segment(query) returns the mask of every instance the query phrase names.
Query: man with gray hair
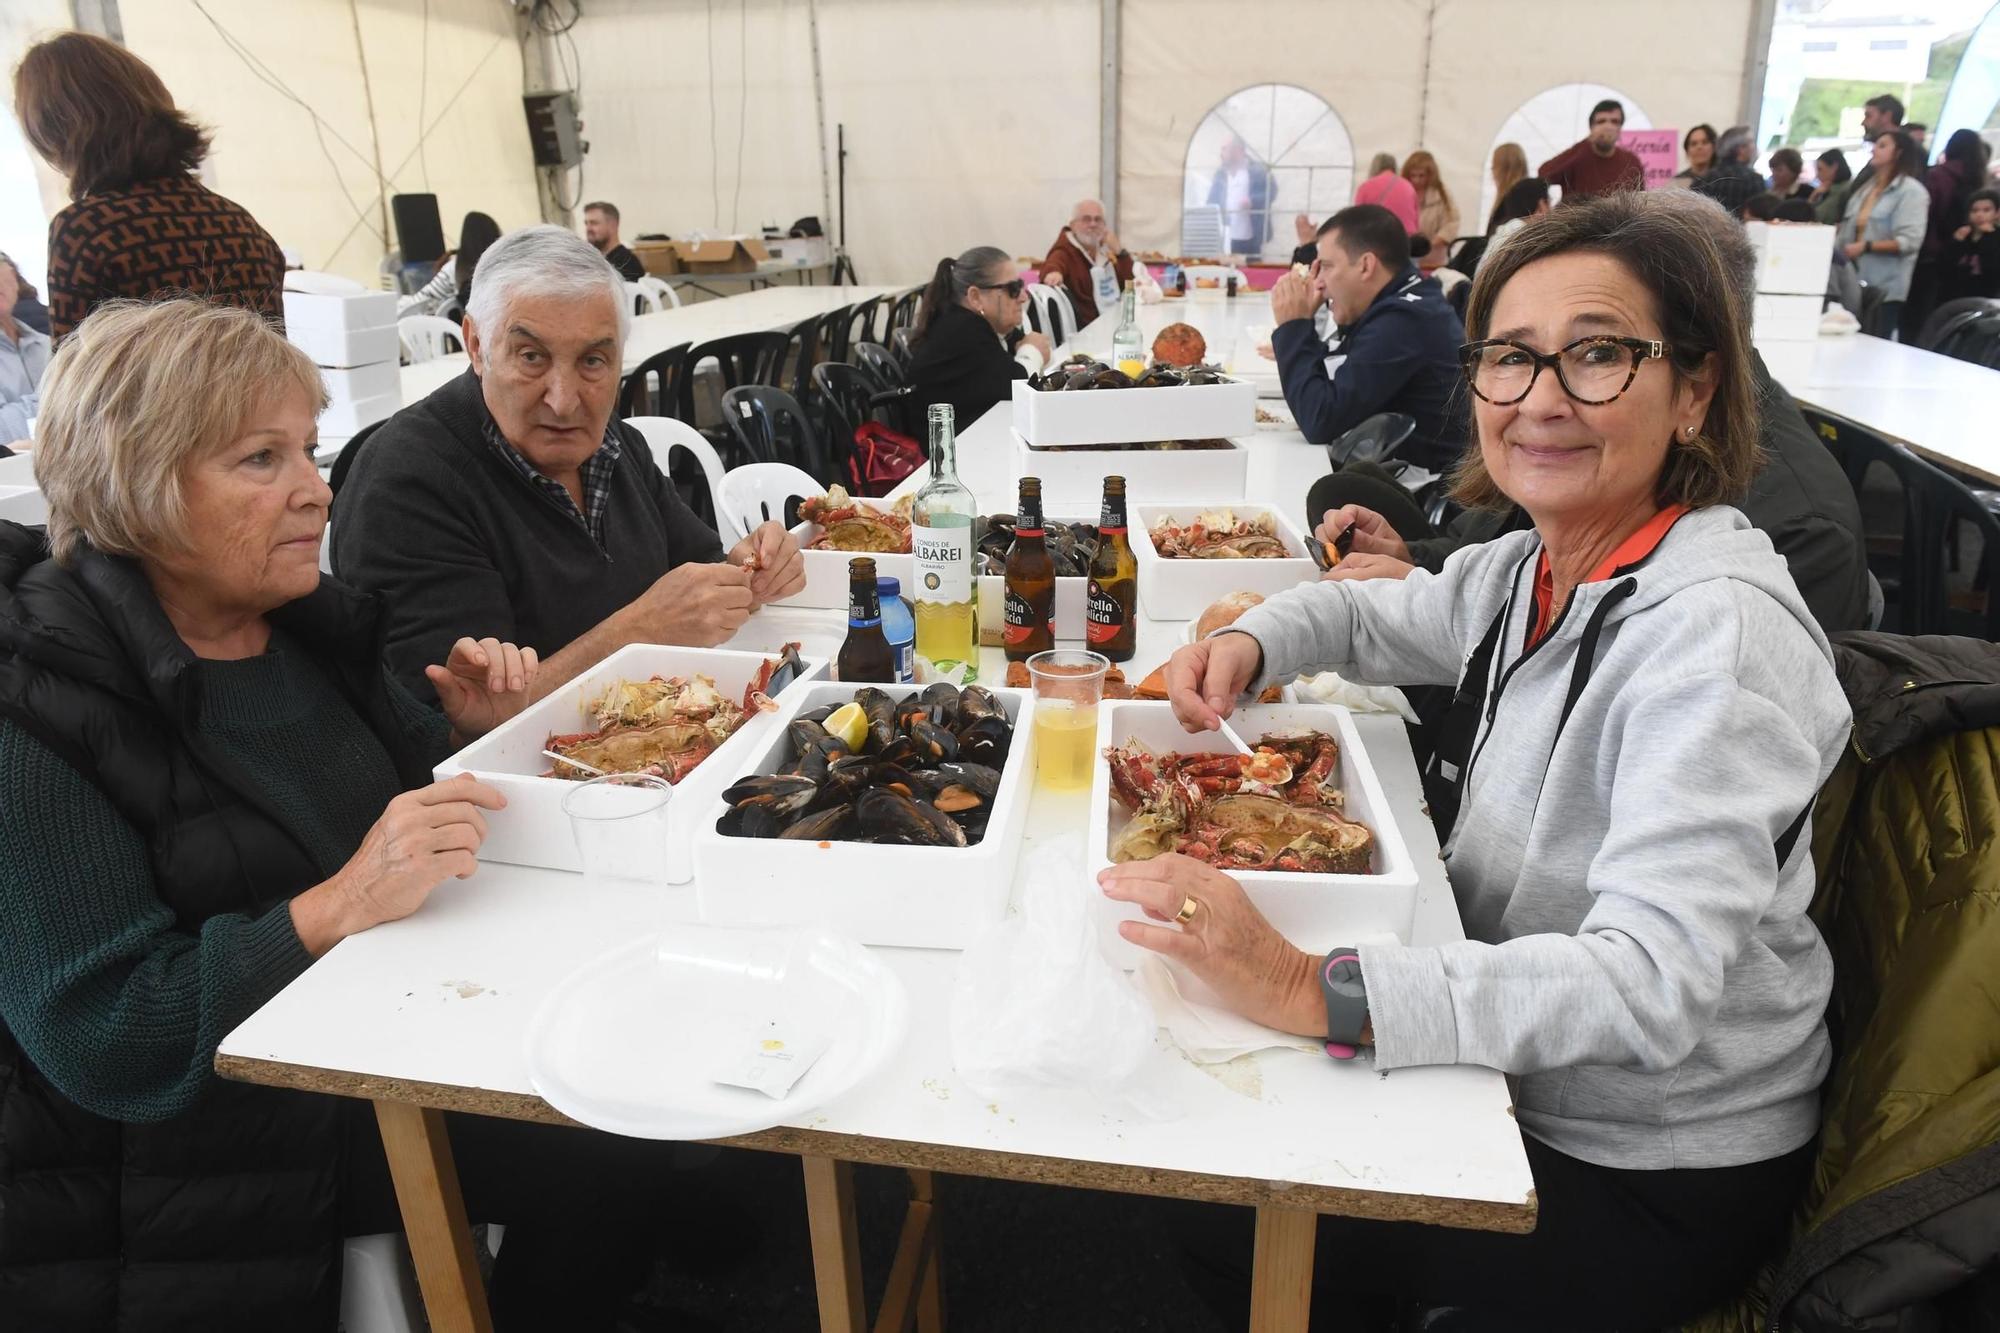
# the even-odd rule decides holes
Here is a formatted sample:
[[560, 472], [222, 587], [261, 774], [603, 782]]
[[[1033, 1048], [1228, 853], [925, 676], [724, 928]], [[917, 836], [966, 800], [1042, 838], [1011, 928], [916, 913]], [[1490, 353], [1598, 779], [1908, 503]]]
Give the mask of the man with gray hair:
[[1750, 164], [1755, 145], [1753, 132], [1748, 125], [1737, 125], [1725, 130], [1718, 139], [1711, 169], [1692, 183], [1693, 190], [1714, 200], [1732, 217], [1740, 216], [1746, 203], [1766, 189], [1765, 181]]
[[1041, 282], [1066, 290], [1080, 329], [1117, 304], [1122, 290], [1134, 277], [1134, 258], [1123, 248], [1110, 227], [1103, 204], [1092, 198], [1077, 202], [1070, 220], [1050, 249], [1040, 269]]
[[477, 266], [463, 330], [471, 368], [418, 403], [406, 407], [360, 441], [336, 499], [335, 574], [386, 599], [386, 655], [393, 670], [421, 699], [432, 697], [422, 668], [464, 633], [532, 646], [543, 658], [536, 694], [554, 691], [618, 648], [636, 642], [711, 646], [728, 639], [757, 607], [804, 587], [804, 563], [793, 537], [778, 523], [766, 523], [730, 550], [682, 501], [635, 428], [612, 419], [631, 314], [621, 279], [591, 244], [560, 227], [537, 226], [509, 233], [488, 249]]

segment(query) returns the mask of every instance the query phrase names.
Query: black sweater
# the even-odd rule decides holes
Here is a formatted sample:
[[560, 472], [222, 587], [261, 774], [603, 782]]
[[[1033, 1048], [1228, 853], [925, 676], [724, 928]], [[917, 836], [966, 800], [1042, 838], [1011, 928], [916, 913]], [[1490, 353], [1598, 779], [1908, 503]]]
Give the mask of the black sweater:
[[720, 538], [681, 501], [637, 431], [619, 422], [623, 448], [613, 474], [601, 549], [575, 514], [535, 488], [483, 437], [487, 411], [477, 376], [469, 371], [392, 417], [367, 438], [343, 482], [333, 510], [333, 559], [339, 578], [387, 598], [386, 660], [398, 678], [422, 700], [435, 699], [422, 668], [443, 661], [458, 636], [492, 636], [552, 655], [638, 597], [665, 572], [688, 561], [718, 562], [725, 555]]
[[1026, 378], [1027, 370], [1013, 358], [985, 318], [964, 306], [952, 305], [940, 310], [914, 348], [909, 374], [918, 407], [925, 409], [936, 403], [949, 403], [954, 409], [956, 428], [963, 431], [996, 404], [1011, 398], [1011, 381]]

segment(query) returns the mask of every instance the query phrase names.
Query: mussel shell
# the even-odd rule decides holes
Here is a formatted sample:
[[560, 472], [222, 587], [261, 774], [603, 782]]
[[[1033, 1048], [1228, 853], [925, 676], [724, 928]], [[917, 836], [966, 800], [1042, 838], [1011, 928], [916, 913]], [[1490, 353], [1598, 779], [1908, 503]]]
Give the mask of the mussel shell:
[[759, 838], [774, 838], [780, 836], [787, 822], [763, 805], [733, 806], [717, 820], [717, 831], [727, 836]]
[[1079, 369], [1069, 371], [1064, 380], [1063, 387], [1066, 390], [1087, 390], [1096, 387], [1097, 372], [1089, 369]]
[[958, 687], [946, 682], [938, 682], [927, 687], [920, 696], [931, 709], [931, 720], [941, 726], [954, 729], [959, 722], [960, 704], [960, 693]]
[[915, 719], [909, 727], [906, 735], [916, 748], [916, 755], [923, 766], [931, 766], [956, 759], [959, 748], [957, 737], [948, 729], [927, 719]]
[[827, 778], [830, 760], [825, 750], [816, 745], [808, 748], [801, 754], [796, 767], [797, 775], [810, 780], [817, 785], [823, 785]]
[[1011, 743], [1013, 728], [1003, 717], [978, 717], [964, 726], [958, 732], [958, 758], [964, 761], [983, 765], [996, 769], [1003, 768]]
[[920, 767], [926, 762], [923, 749], [909, 734], [899, 732], [878, 748], [875, 755], [887, 766]]
[[965, 724], [983, 717], [1005, 717], [1004, 711], [997, 696], [985, 687], [974, 684], [962, 687], [959, 693], [959, 703], [961, 718], [960, 732]]
[[990, 807], [983, 806], [958, 815], [953, 816], [964, 831], [968, 845], [974, 845], [981, 841], [989, 825], [990, 815]]
[[860, 704], [868, 719], [872, 748], [879, 750], [888, 745], [897, 734], [895, 701], [885, 692], [873, 687], [865, 687], [855, 693], [854, 702]]
[[862, 830], [886, 842], [925, 846], [966, 846], [965, 832], [955, 821], [926, 802], [903, 796], [886, 788], [878, 787], [865, 792], [855, 807], [855, 815]]
[[820, 784], [810, 777], [772, 774], [751, 776], [740, 780], [723, 793], [724, 801], [734, 807], [762, 807], [781, 819], [804, 811], [819, 795]]
[[853, 805], [844, 802], [800, 817], [784, 828], [778, 836], [782, 839], [815, 841], [839, 839], [852, 823]]
[[795, 720], [823, 724], [840, 705], [836, 704], [829, 704], [802, 711], [798, 713]]
[[828, 738], [829, 734], [819, 722], [799, 717], [787, 724], [786, 733], [794, 752], [801, 755], [821, 739]]
[[946, 762], [933, 771], [943, 782], [939, 796], [932, 799], [948, 813], [956, 813], [950, 806], [949, 794], [955, 789], [961, 790], [980, 805], [990, 804], [996, 795], [1001, 778], [999, 770], [983, 764], [964, 762]]

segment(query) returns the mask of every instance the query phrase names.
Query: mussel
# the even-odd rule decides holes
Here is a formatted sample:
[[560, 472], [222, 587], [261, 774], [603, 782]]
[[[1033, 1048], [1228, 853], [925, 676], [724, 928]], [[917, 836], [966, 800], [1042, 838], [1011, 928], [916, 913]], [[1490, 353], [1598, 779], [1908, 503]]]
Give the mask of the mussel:
[[723, 793], [723, 799], [734, 808], [761, 807], [778, 818], [786, 818], [807, 809], [819, 795], [819, 783], [809, 777], [773, 774], [750, 776], [740, 780]]
[[879, 786], [864, 793], [855, 807], [855, 816], [863, 831], [874, 835], [883, 841], [909, 845], [962, 847], [967, 845], [965, 832], [956, 822], [929, 803]]
[[930, 710], [930, 720], [937, 725], [953, 729], [958, 723], [960, 704], [960, 689], [950, 684], [940, 682], [929, 686], [919, 696]]
[[1011, 745], [1012, 728], [1003, 715], [979, 717], [963, 726], [957, 734], [959, 759], [997, 769], [1003, 768]]
[[906, 733], [920, 766], [930, 767], [956, 758], [959, 748], [957, 737], [950, 730], [924, 717], [912, 721]]
[[777, 834], [780, 839], [816, 841], [838, 839], [848, 828], [855, 808], [850, 804], [843, 802], [801, 817]]
[[962, 687], [960, 691], [959, 706], [962, 719], [967, 722], [986, 717], [998, 717], [1004, 720], [1006, 716], [997, 697], [987, 688], [975, 684]]

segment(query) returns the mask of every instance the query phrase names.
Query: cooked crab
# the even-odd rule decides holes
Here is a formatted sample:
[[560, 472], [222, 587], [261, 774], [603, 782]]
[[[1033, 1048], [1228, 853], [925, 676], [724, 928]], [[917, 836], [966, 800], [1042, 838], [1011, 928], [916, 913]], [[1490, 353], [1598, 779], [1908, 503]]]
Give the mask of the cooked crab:
[[842, 487], [834, 484], [824, 496], [810, 498], [800, 503], [799, 516], [822, 530], [809, 544], [809, 549], [873, 553], [908, 553], [911, 549], [911, 496], [902, 497], [887, 511], [857, 501]]
[[1228, 510], [1200, 513], [1191, 524], [1180, 524], [1170, 515], [1155, 522], [1148, 532], [1157, 551], [1164, 558], [1226, 559], [1285, 558], [1291, 554], [1278, 534], [1275, 516], [1267, 511], [1249, 519], [1240, 518]]

